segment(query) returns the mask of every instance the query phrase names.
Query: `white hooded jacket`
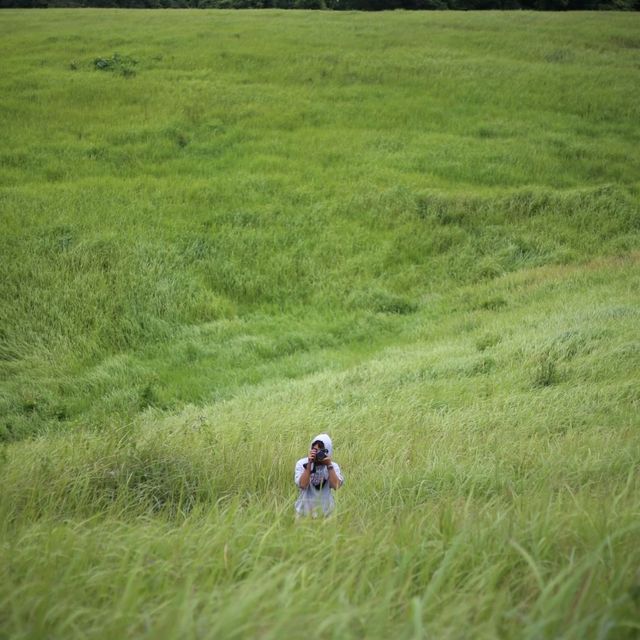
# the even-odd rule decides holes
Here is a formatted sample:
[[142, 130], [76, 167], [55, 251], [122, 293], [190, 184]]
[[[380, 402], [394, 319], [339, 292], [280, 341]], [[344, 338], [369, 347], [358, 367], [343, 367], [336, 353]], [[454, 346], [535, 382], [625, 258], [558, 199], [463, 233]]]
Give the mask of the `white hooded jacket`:
[[[297, 515], [311, 515], [315, 517], [321, 515], [327, 516], [333, 511], [335, 504], [329, 482], [329, 472], [326, 466], [318, 465], [311, 474], [310, 482], [306, 489], [300, 488], [300, 479], [308, 463], [308, 457], [304, 456], [296, 464], [294, 478], [296, 486], [301, 490], [295, 505]], [[333, 448], [331, 439], [328, 434], [319, 434], [312, 440], [312, 444], [317, 441], [322, 441], [332, 461], [332, 465], [341, 485], [344, 481], [339, 466], [333, 459]]]

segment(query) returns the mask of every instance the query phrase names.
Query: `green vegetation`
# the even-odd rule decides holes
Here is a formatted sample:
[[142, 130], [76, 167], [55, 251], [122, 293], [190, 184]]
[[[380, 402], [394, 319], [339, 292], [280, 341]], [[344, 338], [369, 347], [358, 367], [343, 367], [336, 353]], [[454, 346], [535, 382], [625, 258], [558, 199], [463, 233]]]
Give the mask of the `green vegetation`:
[[589, 11], [598, 10], [633, 11], [640, 10], [640, 0], [0, 0], [0, 8], [23, 8], [100, 7], [104, 8], [167, 9], [185, 8], [198, 9], [290, 9], [352, 11], [413, 10], [492, 10]]
[[[290, 638], [306, 633], [337, 638], [420, 637], [633, 638], [640, 629], [639, 525], [640, 315], [639, 18], [618, 14], [403, 14], [65, 11], [0, 13], [2, 116], [0, 163], [0, 486], [0, 637]], [[331, 433], [347, 482], [337, 496], [338, 516], [325, 522], [294, 522], [293, 464], [320, 431]]]

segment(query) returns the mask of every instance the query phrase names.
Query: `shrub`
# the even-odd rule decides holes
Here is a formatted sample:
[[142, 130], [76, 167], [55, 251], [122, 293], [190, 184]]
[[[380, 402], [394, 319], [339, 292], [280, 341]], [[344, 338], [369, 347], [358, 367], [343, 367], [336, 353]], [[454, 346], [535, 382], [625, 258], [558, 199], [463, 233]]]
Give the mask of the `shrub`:
[[96, 70], [112, 72], [125, 77], [129, 77], [135, 75], [134, 67], [139, 63], [136, 60], [129, 56], [122, 56], [115, 52], [111, 58], [96, 58], [93, 63]]

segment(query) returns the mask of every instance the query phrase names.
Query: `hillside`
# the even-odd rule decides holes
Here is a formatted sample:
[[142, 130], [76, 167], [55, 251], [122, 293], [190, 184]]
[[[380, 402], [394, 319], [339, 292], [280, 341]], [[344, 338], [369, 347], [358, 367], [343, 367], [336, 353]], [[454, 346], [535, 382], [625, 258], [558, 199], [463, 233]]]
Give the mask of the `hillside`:
[[[618, 14], [334, 14], [330, 13], [61, 11], [0, 13], [2, 76], [0, 291], [0, 615], [3, 637], [291, 638], [306, 630], [334, 638], [636, 637], [639, 628], [638, 476], [640, 409], [640, 217], [638, 17]], [[294, 522], [292, 466], [321, 431], [331, 432], [347, 482], [337, 495], [338, 515], [326, 522]]]

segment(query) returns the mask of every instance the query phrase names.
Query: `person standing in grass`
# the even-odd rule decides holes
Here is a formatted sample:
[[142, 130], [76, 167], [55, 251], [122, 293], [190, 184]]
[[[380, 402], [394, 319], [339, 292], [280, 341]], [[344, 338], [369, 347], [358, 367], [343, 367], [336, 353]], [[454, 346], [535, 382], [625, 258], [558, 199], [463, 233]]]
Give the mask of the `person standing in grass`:
[[296, 464], [294, 476], [294, 480], [300, 491], [295, 507], [297, 516], [310, 516], [314, 517], [330, 515], [334, 509], [335, 503], [332, 490], [337, 490], [342, 484], [344, 480], [339, 467], [332, 459], [333, 449], [331, 438], [326, 434], [319, 434], [312, 442], [308, 456], [301, 458]]

